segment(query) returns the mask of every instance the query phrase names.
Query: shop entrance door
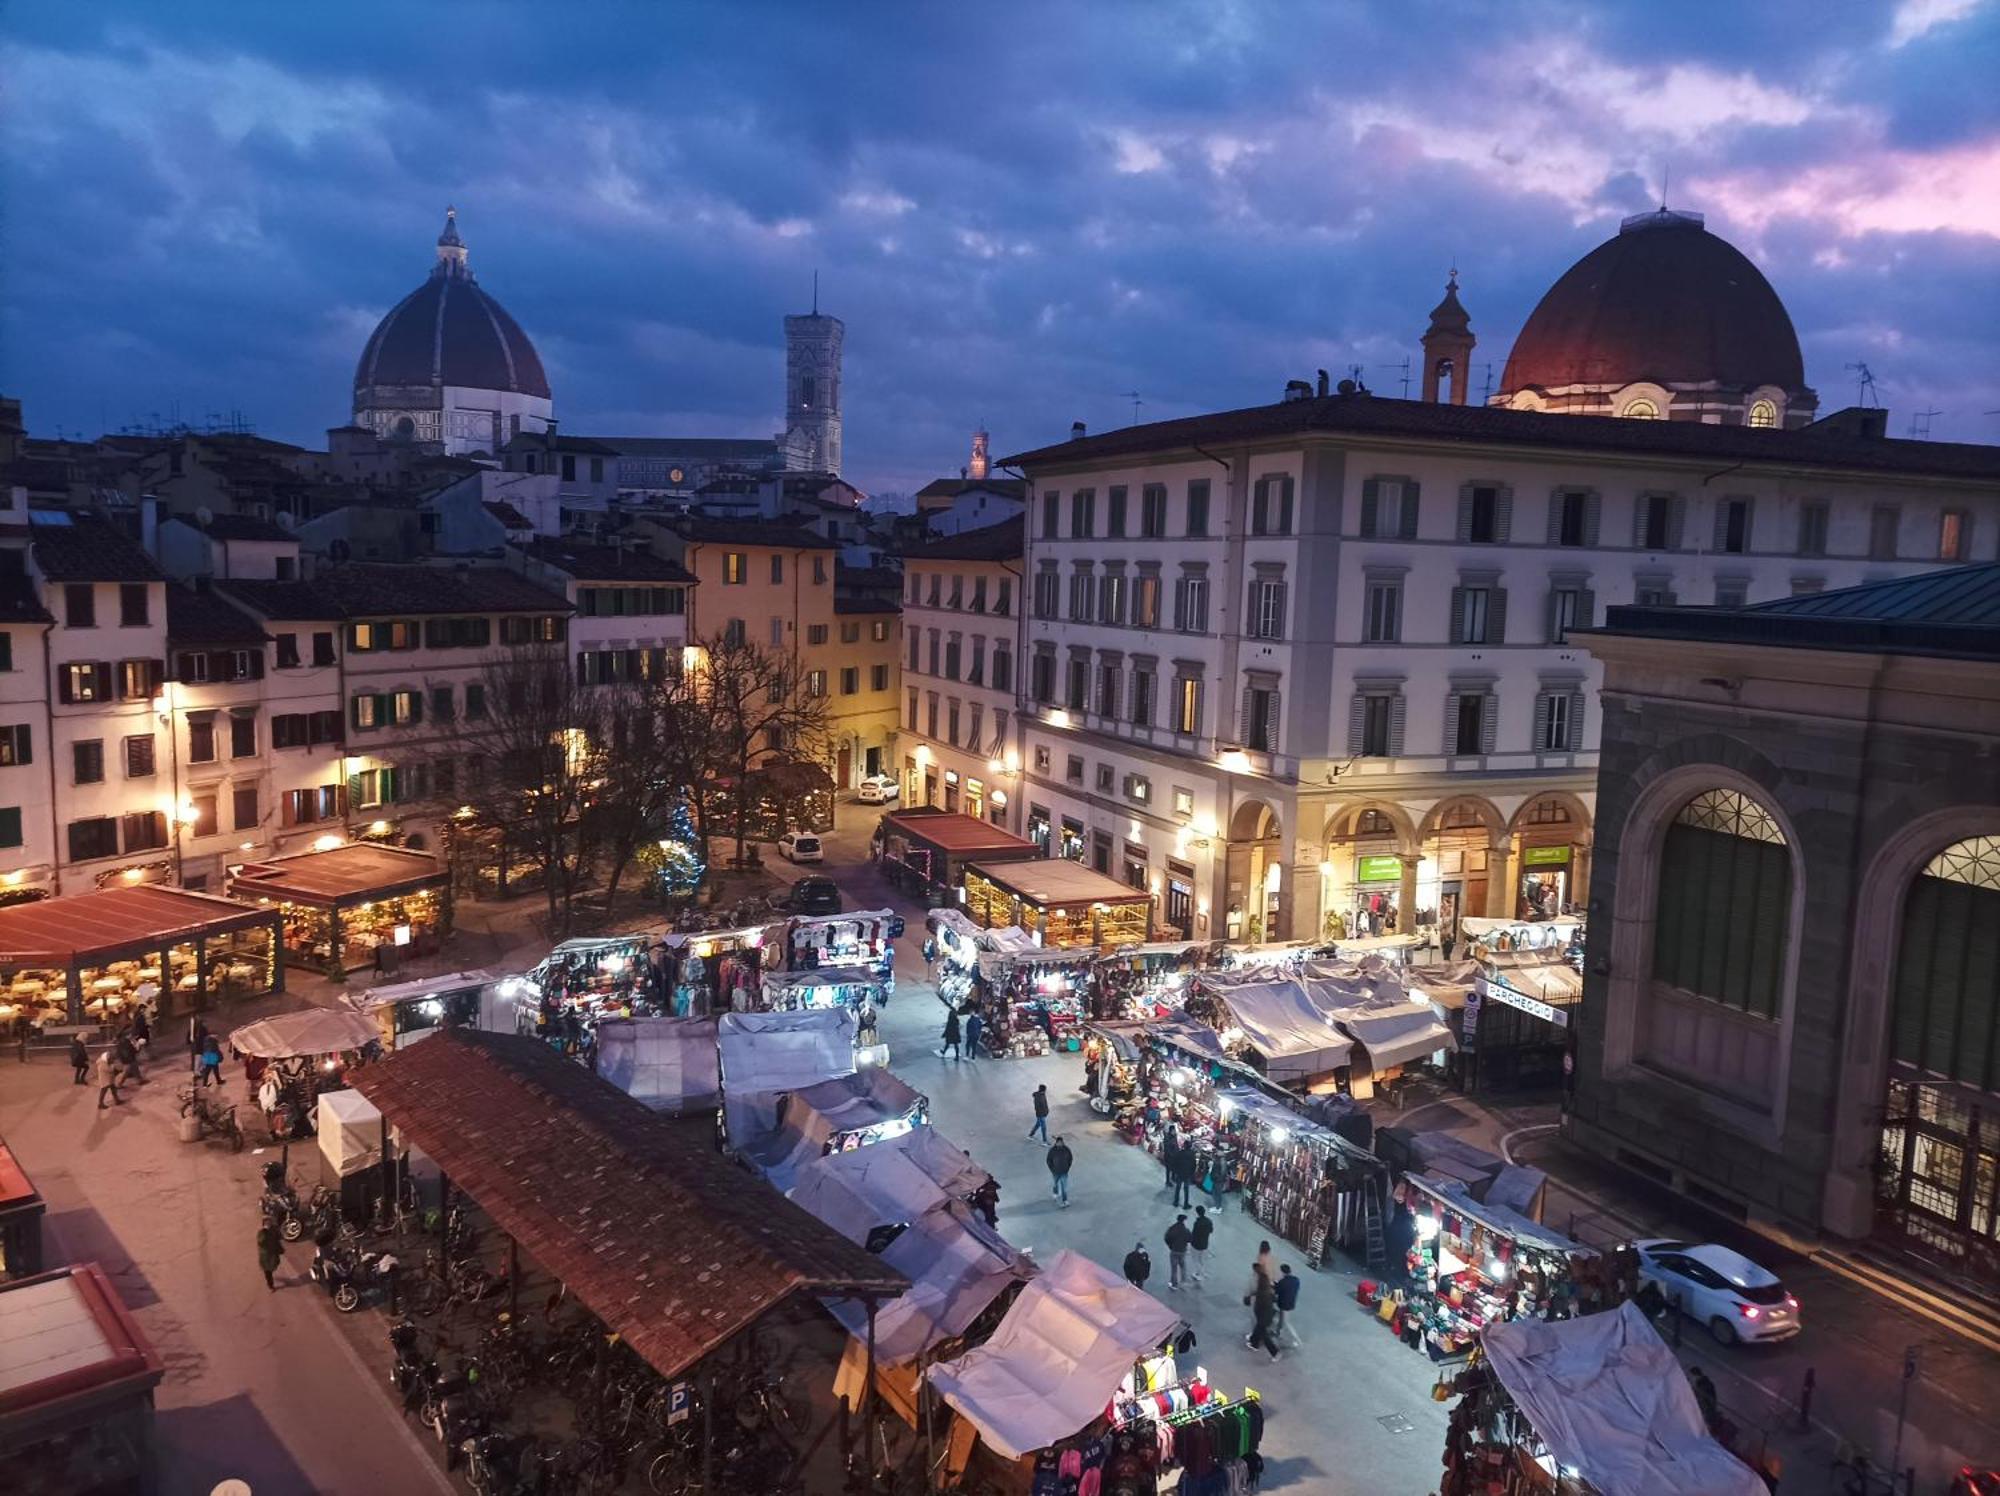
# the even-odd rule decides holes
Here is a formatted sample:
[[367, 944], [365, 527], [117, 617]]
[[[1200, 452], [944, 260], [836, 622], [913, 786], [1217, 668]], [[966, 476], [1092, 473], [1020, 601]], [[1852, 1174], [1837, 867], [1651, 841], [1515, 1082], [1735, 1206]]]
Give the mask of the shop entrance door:
[[851, 783], [852, 761], [852, 748], [844, 743], [838, 750], [835, 782], [837, 788], [848, 788]]

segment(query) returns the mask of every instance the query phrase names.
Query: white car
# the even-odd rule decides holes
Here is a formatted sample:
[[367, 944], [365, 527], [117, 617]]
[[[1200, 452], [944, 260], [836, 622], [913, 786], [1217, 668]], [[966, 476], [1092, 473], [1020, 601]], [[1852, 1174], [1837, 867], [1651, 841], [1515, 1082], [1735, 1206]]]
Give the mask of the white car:
[[900, 792], [898, 781], [892, 776], [881, 774], [864, 777], [858, 786], [857, 799], [859, 803], [870, 804], [887, 803], [898, 799]]
[[1641, 1259], [1640, 1282], [1655, 1285], [1668, 1304], [1706, 1327], [1719, 1343], [1776, 1341], [1796, 1336], [1802, 1328], [1799, 1304], [1775, 1275], [1735, 1251], [1717, 1244], [1694, 1244], [1665, 1238], [1635, 1242]]
[[817, 863], [823, 860], [821, 840], [816, 833], [795, 830], [785, 834], [776, 844], [780, 854], [794, 863]]

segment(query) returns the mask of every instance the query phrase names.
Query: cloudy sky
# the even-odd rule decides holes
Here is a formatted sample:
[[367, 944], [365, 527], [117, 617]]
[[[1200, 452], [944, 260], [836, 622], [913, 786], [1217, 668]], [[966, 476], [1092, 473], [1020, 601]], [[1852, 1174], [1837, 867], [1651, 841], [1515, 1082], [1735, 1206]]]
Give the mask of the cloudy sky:
[[958, 468], [977, 422], [1008, 452], [1091, 427], [1156, 418], [1273, 400], [1288, 378], [1359, 364], [1377, 391], [1395, 394], [1448, 267], [1457, 265], [1478, 336], [1476, 394], [1540, 294], [1568, 264], [1667, 191], [1758, 261], [1789, 306], [1826, 409], [1854, 401], [1853, 362], [1867, 362], [1899, 435], [1928, 408], [1935, 438], [2000, 442], [2000, 186], [2000, 0], [1720, 3], [1198, 3], [782, 4], [356, 0], [289, 7], [184, 0], [0, 3], [0, 390], [22, 397], [35, 432], [89, 433], [163, 416], [238, 410], [263, 433], [306, 443], [347, 417], [354, 361], [377, 318], [426, 274], [446, 202], [457, 203], [475, 271], [537, 341], [569, 431], [768, 436], [781, 421], [781, 314], [804, 309], [817, 268], [823, 306], [847, 321], [847, 473], [866, 488], [902, 490]]

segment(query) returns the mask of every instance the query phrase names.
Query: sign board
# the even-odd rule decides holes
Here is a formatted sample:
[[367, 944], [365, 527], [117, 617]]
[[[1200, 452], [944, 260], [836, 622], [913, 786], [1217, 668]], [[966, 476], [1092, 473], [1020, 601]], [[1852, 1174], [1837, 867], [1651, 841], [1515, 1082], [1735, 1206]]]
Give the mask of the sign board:
[[1461, 1048], [1470, 1049], [1476, 1046], [1478, 1022], [1482, 1003], [1480, 984], [1476, 983], [1473, 989], [1467, 993], [1462, 1013], [1462, 1025]]
[[1392, 855], [1359, 856], [1356, 861], [1356, 882], [1363, 883], [1400, 882], [1403, 872], [1403, 862], [1400, 856]]
[[1543, 846], [1522, 848], [1521, 862], [1524, 867], [1567, 865], [1571, 860], [1572, 847], [1566, 844], [1559, 846]]
[[1559, 1027], [1567, 1028], [1568, 1020], [1567, 1012], [1512, 988], [1497, 980], [1482, 977], [1481, 986], [1487, 998], [1512, 1006]]
[[666, 1420], [668, 1427], [687, 1420], [691, 1413], [691, 1398], [692, 1384], [686, 1381], [678, 1381], [671, 1384], [669, 1398], [669, 1410]]

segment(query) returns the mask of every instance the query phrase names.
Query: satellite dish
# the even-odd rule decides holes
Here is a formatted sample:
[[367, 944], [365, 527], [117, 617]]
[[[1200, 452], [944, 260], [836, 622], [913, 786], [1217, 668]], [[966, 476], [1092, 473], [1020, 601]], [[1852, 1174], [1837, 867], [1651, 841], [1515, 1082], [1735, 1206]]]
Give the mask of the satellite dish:
[[204, 505], [197, 508], [195, 517], [200, 525], [205, 528], [213, 521], [214, 515], [211, 508]]

